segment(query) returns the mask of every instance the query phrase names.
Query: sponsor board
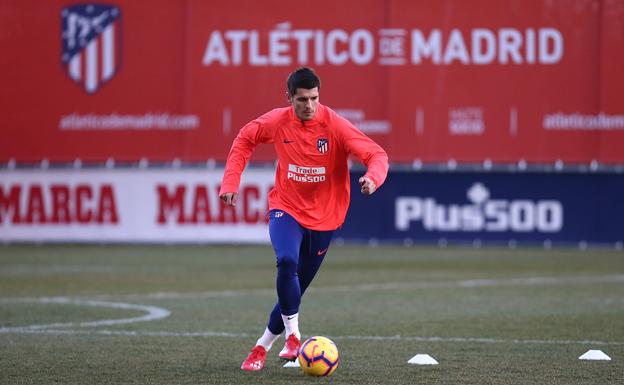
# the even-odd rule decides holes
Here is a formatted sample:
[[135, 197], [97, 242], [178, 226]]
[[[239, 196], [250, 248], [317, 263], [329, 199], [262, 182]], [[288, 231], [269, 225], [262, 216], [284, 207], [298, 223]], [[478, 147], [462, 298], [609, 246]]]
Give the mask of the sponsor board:
[[254, 170], [245, 174], [240, 188], [236, 207], [225, 206], [218, 197], [223, 170], [104, 170], [17, 170], [0, 172], [0, 241], [160, 242], [268, 243], [267, 209], [267, 193], [273, 186], [274, 170]]
[[424, 231], [461, 232], [499, 232], [520, 233], [524, 232], [557, 233], [561, 231], [564, 225], [564, 213], [562, 203], [555, 199], [546, 200], [514, 199], [491, 199], [488, 188], [480, 182], [475, 182], [467, 191], [468, 202], [463, 204], [459, 203], [443, 204], [437, 203], [434, 197], [398, 196], [395, 202], [395, 229], [399, 231], [409, 231], [412, 226], [420, 225]]
[[[4, 170], [0, 171], [0, 241], [51, 242], [129, 242], [268, 243], [267, 195], [274, 182], [274, 170], [250, 168], [243, 174], [236, 207], [227, 207], [217, 198], [223, 170], [173, 169]], [[417, 242], [461, 241], [536, 243], [611, 243], [624, 242], [624, 206], [620, 203], [624, 194], [624, 178], [618, 174], [462, 173], [420, 173], [395, 171], [390, 173], [384, 185], [371, 197], [360, 194], [357, 181], [362, 173], [352, 172], [351, 205], [344, 225], [335, 236], [348, 241]], [[291, 166], [300, 178], [312, 178], [324, 175], [324, 168]]]
[[[587, 242], [611, 244], [624, 241], [624, 206], [621, 201], [624, 196], [624, 178], [617, 174], [514, 173], [476, 172], [433, 173], [425, 172], [392, 172], [382, 187], [372, 197], [363, 197], [356, 188], [352, 189], [352, 200], [345, 224], [336, 236], [349, 240], [357, 239], [364, 240], [371, 238], [388, 242], [437, 242], [441, 241], [519, 243], [538, 243], [549, 242], [572, 243]], [[357, 187], [357, 175], [352, 175], [352, 183]]]

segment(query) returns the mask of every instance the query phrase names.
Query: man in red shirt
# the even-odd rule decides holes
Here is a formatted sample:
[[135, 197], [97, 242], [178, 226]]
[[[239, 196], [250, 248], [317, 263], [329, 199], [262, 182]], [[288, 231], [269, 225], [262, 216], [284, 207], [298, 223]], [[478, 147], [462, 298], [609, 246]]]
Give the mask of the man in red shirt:
[[267, 352], [282, 333], [286, 330], [286, 341], [279, 357], [290, 361], [295, 360], [298, 354], [301, 336], [298, 325], [298, 314], [301, 297], [317, 272], [327, 252], [334, 231], [343, 224], [350, 200], [350, 187], [348, 159], [352, 154], [367, 167], [367, 172], [359, 180], [361, 193], [371, 195], [385, 180], [388, 169], [388, 157], [384, 150], [349, 122], [319, 102], [320, 79], [311, 68], [302, 67], [290, 74], [287, 81], [289, 107], [275, 109], [250, 122], [241, 129], [234, 141], [227, 160], [219, 197], [228, 205], [235, 206], [241, 175], [255, 147], [261, 143], [274, 144], [278, 159], [274, 187], [269, 194], [269, 231], [277, 262], [277, 288], [278, 300], [271, 313], [264, 333], [241, 366], [243, 370], [257, 371], [263, 368]]

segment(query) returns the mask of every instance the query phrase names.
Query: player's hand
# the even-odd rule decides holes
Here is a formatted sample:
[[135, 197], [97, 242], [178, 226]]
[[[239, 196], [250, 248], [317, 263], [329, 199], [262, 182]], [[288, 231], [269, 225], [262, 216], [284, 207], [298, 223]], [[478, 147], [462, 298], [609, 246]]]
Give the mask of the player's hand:
[[236, 206], [237, 193], [228, 192], [221, 195], [220, 194], [220, 199], [225, 202], [226, 205], [229, 206]]
[[365, 195], [369, 195], [373, 194], [376, 190], [376, 186], [374, 182], [372, 180], [365, 176], [364, 176], [359, 179], [359, 183], [361, 188], [361, 193]]

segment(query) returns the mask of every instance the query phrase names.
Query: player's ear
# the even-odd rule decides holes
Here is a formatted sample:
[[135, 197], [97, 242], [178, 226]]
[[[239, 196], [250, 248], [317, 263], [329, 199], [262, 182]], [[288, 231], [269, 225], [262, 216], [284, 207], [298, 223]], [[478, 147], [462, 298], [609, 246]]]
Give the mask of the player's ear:
[[288, 91], [286, 91], [286, 94], [285, 92], [287, 99], [288, 103], [291, 104], [292, 104], [292, 96], [290, 95]]

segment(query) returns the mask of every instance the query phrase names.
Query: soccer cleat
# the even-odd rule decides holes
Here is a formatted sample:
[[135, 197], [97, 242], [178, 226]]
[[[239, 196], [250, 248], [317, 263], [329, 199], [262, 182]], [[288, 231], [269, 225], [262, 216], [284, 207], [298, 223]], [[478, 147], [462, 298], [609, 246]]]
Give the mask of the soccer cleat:
[[257, 344], [251, 351], [248, 356], [242, 364], [241, 369], [247, 371], [258, 371], [262, 369], [264, 365], [266, 357], [267, 352], [265, 348]]
[[300, 345], [300, 341], [295, 334], [288, 335], [288, 337], [282, 350], [279, 354], [279, 358], [290, 361], [294, 361], [297, 357], [299, 353]]

